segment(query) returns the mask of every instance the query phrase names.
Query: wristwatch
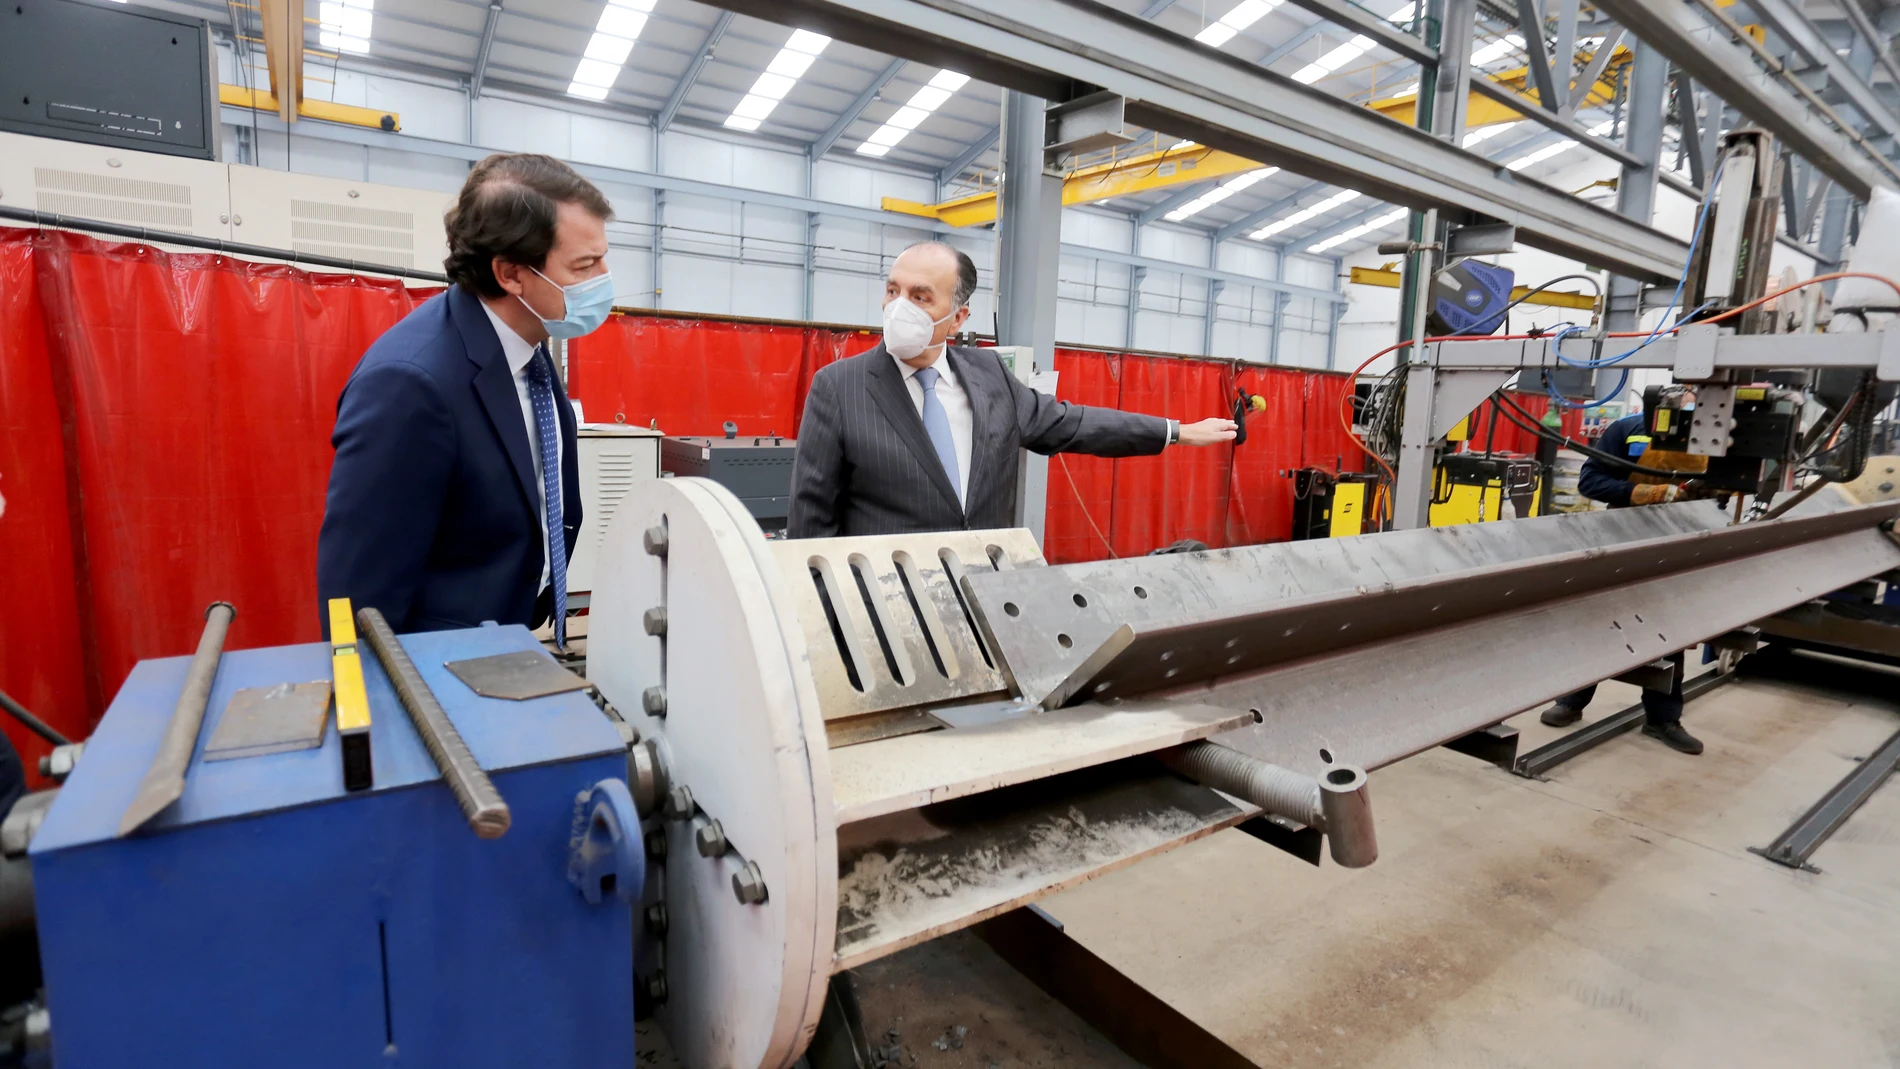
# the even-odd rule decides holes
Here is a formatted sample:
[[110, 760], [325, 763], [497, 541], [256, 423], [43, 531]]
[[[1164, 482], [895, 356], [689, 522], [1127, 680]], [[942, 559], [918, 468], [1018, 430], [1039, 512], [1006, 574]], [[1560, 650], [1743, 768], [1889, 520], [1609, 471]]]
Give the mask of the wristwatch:
[[1166, 444], [1170, 446], [1178, 444], [1180, 439], [1180, 420], [1168, 419], [1167, 440]]

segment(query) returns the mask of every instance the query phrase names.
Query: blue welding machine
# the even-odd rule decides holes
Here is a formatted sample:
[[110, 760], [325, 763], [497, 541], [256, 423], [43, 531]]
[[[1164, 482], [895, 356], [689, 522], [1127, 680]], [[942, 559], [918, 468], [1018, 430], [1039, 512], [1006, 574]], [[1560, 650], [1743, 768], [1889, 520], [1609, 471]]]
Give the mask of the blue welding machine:
[[[630, 905], [644, 879], [642, 851], [622, 853], [618, 894], [583, 893], [570, 878], [571, 840], [585, 840], [587, 806], [626, 775], [626, 743], [589, 697], [576, 690], [518, 701], [481, 697], [445, 668], [445, 662], [541, 648], [523, 627], [491, 627], [405, 636], [400, 642], [512, 814], [506, 833], [489, 840], [474, 834], [376, 658], [364, 657], [374, 783], [367, 790], [345, 791], [338, 733], [329, 727], [316, 748], [207, 762], [202, 751], [240, 689], [331, 679], [331, 647], [322, 643], [224, 654], [179, 799], [137, 832], [119, 838], [120, 821], [154, 758], [181, 692], [190, 657], [144, 661], [128, 677], [31, 845], [33, 877], [56, 1064], [65, 1069], [143, 1066], [331, 1068], [380, 1064], [435, 1067], [625, 1066], [634, 1059], [632, 925]], [[637, 816], [626, 832], [638, 843]]]

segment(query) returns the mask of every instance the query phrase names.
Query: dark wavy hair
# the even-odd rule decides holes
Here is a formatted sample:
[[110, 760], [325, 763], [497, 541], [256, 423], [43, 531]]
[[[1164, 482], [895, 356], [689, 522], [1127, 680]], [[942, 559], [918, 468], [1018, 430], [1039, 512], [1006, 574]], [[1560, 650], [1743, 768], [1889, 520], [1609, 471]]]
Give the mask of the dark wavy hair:
[[449, 252], [443, 266], [450, 281], [492, 298], [505, 293], [492, 272], [494, 257], [536, 268], [542, 267], [554, 242], [558, 204], [575, 203], [602, 221], [612, 218], [611, 205], [595, 186], [559, 160], [540, 154], [494, 154], [476, 163], [444, 221]]

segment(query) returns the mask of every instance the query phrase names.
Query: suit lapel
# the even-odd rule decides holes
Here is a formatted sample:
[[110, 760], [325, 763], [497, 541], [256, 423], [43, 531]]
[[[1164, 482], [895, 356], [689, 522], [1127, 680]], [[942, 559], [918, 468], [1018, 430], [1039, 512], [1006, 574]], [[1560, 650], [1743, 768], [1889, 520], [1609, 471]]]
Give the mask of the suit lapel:
[[448, 296], [454, 320], [463, 339], [468, 358], [477, 368], [473, 385], [513, 467], [520, 488], [532, 512], [538, 512], [532, 458], [518, 393], [495, 329], [477, 298], [459, 286], [452, 286]]
[[981, 493], [988, 488], [989, 474], [995, 470], [994, 451], [1003, 445], [993, 438], [1000, 422], [991, 410], [994, 398], [988, 389], [989, 381], [979, 375], [974, 366], [976, 361], [953, 347], [946, 346], [946, 357], [966, 395], [972, 417], [971, 470], [968, 474], [966, 500], [973, 503], [982, 500]]
[[894, 359], [880, 343], [868, 356], [870, 391], [882, 413], [931, 478], [932, 483], [958, 513], [962, 513], [962, 505], [930, 441]]

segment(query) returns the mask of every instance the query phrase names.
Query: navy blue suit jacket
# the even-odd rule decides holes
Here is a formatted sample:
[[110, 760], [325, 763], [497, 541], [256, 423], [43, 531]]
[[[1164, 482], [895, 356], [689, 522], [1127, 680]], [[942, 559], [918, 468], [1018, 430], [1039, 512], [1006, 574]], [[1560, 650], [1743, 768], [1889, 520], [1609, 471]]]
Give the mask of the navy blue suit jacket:
[[[516, 387], [493, 325], [474, 294], [457, 285], [424, 303], [379, 338], [363, 356], [341, 394], [332, 442], [335, 449], [318, 549], [318, 611], [327, 635], [327, 601], [348, 596], [356, 608], [375, 606], [398, 633], [476, 626], [485, 621], [534, 625], [545, 538], [538, 510], [535, 470]], [[555, 404], [564, 450], [562, 463], [565, 539], [570, 558], [581, 520], [575, 424], [571, 405]]]

